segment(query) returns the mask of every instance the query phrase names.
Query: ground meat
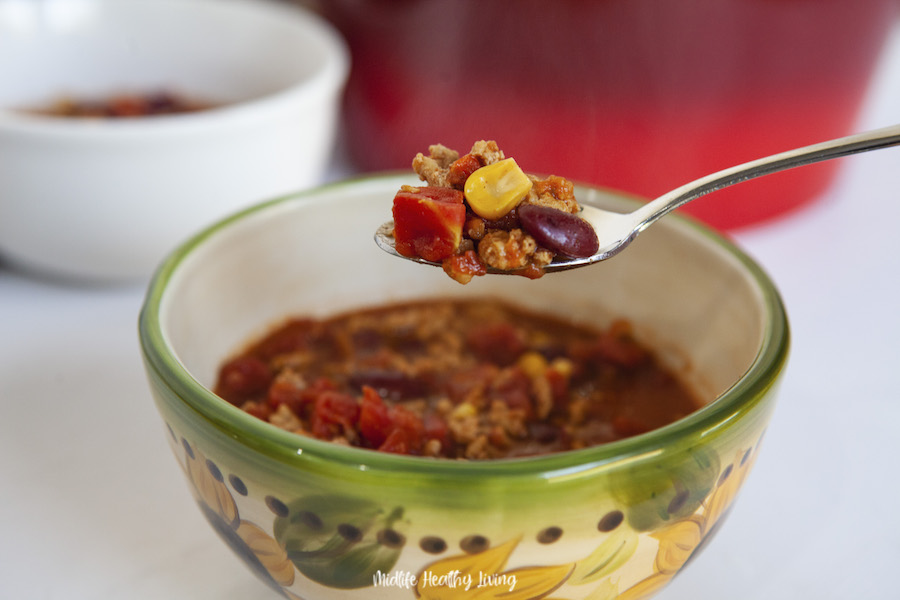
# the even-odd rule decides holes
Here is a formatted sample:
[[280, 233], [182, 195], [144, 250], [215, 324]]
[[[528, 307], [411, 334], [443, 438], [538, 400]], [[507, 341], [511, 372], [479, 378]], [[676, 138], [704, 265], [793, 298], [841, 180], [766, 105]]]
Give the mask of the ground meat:
[[278, 427], [296, 433], [304, 433], [303, 424], [300, 418], [289, 408], [287, 404], [281, 404], [269, 417], [269, 422]]
[[504, 270], [520, 269], [527, 265], [537, 249], [537, 245], [534, 238], [523, 233], [519, 228], [508, 232], [501, 230], [491, 231], [485, 234], [478, 245], [478, 254], [482, 261], [488, 266]]
[[563, 177], [552, 175], [544, 179], [534, 176], [530, 176], [533, 186], [523, 203], [546, 206], [574, 214], [580, 210], [574, 194], [574, 184]]
[[419, 153], [414, 157], [412, 165], [421, 180], [427, 182], [429, 186], [440, 187], [451, 187], [449, 179], [449, 169], [452, 163], [459, 158], [459, 153], [440, 144], [429, 145], [429, 157]]
[[[412, 164], [413, 169], [418, 175], [421, 180], [427, 182], [429, 186], [440, 187], [460, 187], [465, 181], [465, 177], [455, 178], [452, 172], [454, 165], [460, 158], [459, 153], [441, 144], [429, 145], [429, 157], [419, 152], [414, 158]], [[496, 162], [503, 159], [504, 155], [495, 141], [482, 141], [475, 143], [466, 158], [471, 159], [469, 170], [473, 170]], [[467, 170], [466, 175], [470, 174]]]
[[492, 164], [506, 158], [503, 152], [495, 141], [491, 140], [482, 140], [474, 143], [472, 148], [469, 153], [477, 159], [481, 166]]

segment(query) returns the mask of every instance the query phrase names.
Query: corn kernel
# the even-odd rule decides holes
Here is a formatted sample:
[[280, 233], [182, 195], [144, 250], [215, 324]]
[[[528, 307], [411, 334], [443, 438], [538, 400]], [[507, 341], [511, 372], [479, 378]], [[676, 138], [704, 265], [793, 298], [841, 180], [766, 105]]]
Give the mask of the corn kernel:
[[574, 371], [574, 365], [572, 361], [566, 358], [559, 357], [553, 360], [550, 367], [564, 377], [567, 378], [571, 377]]
[[463, 402], [456, 407], [451, 413], [451, 417], [455, 419], [460, 419], [474, 416], [478, 413], [475, 408], [471, 403], [467, 402]]
[[496, 220], [507, 214], [525, 198], [532, 186], [532, 182], [528, 177], [519, 167], [513, 158], [507, 158], [478, 169], [471, 174], [465, 182], [464, 191], [465, 198], [473, 211], [481, 217], [490, 220]]
[[546, 359], [540, 354], [536, 352], [525, 352], [517, 361], [518, 365], [522, 370], [530, 379], [534, 379], [543, 375], [548, 367]]

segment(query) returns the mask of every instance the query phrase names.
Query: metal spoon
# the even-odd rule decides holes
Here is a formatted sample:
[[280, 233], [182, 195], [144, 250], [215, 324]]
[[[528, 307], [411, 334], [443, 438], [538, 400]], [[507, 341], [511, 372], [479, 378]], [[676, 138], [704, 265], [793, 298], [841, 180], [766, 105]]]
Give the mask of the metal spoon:
[[[789, 169], [831, 159], [893, 146], [900, 144], [900, 124], [791, 150], [722, 170], [679, 187], [647, 203], [630, 213], [618, 213], [590, 206], [584, 206], [580, 216], [593, 227], [599, 239], [599, 250], [589, 257], [568, 259], [559, 256], [543, 269], [545, 273], [570, 269], [600, 262], [621, 252], [642, 232], [659, 219], [673, 210], [704, 195], [747, 180]], [[425, 264], [440, 266], [438, 262], [427, 261], [421, 258], [402, 256], [395, 248], [393, 234], [393, 220], [383, 224], [376, 230], [375, 241], [384, 251], [402, 258]], [[511, 274], [516, 272], [488, 269], [488, 273]]]

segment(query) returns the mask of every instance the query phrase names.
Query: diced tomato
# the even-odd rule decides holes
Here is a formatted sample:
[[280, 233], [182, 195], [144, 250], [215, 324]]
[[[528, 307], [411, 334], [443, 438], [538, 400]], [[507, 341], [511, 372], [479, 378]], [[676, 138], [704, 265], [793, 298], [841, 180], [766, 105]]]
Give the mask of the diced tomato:
[[410, 441], [405, 431], [398, 429], [394, 429], [388, 436], [386, 440], [378, 447], [378, 450], [384, 452], [398, 454], [410, 454], [411, 452]]
[[540, 279], [545, 273], [543, 268], [530, 261], [525, 267], [516, 271], [516, 275], [524, 277], [533, 280]]
[[306, 389], [298, 387], [288, 380], [282, 379], [276, 379], [271, 385], [268, 390], [266, 399], [269, 407], [276, 408], [285, 403], [292, 411], [297, 413], [304, 399]]
[[470, 175], [483, 166], [478, 158], [470, 154], [466, 154], [455, 161], [449, 166], [448, 181], [455, 189], [462, 189]]
[[[364, 386], [360, 409], [358, 424], [359, 431], [368, 444], [382, 451], [400, 454], [419, 454], [426, 439], [433, 439], [426, 436], [426, 428], [422, 418], [413, 412], [399, 405], [389, 406], [385, 403], [377, 391], [368, 386]], [[445, 435], [446, 425], [442, 431], [436, 424], [432, 424], [432, 432], [436, 437]]]
[[546, 373], [546, 377], [550, 385], [553, 400], [555, 408], [563, 409], [569, 400], [569, 379], [558, 371], [554, 369], [548, 369]]
[[390, 434], [392, 423], [388, 413], [388, 408], [379, 394], [372, 388], [364, 385], [358, 425], [361, 434], [371, 447], [378, 448], [383, 444]]
[[272, 379], [272, 373], [266, 362], [253, 356], [240, 356], [225, 363], [220, 370], [216, 393], [233, 404], [239, 404], [250, 397], [264, 393]]
[[342, 434], [353, 430], [358, 419], [360, 410], [358, 400], [351, 395], [329, 390], [321, 393], [316, 399], [312, 422], [312, 434], [321, 439], [332, 439]]
[[406, 187], [394, 195], [393, 208], [395, 247], [401, 255], [413, 257], [418, 256], [426, 260], [439, 262], [453, 254], [459, 246], [466, 215], [462, 192], [453, 188], [425, 187], [416, 188]]
[[443, 418], [433, 413], [425, 414], [423, 419], [424, 437], [425, 441], [434, 440], [438, 440], [441, 444], [442, 454], [446, 455], [450, 448], [451, 443], [449, 427]]
[[424, 434], [424, 424], [422, 418], [410, 410], [400, 405], [391, 406], [389, 413], [392, 423], [392, 434], [398, 430], [403, 431], [411, 452], [418, 452], [421, 448], [424, 442], [423, 438]]
[[487, 269], [485, 265], [474, 250], [467, 250], [466, 252], [449, 256], [442, 261], [442, 268], [449, 276], [460, 283], [466, 284], [475, 276], [483, 276], [487, 274]]

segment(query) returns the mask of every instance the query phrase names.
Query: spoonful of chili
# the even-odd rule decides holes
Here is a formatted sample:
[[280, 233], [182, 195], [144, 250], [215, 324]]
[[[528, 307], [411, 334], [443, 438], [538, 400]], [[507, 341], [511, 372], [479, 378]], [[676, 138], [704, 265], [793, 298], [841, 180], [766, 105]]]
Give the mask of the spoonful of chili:
[[[626, 248], [637, 236], [662, 217], [679, 207], [707, 194], [754, 178], [839, 157], [900, 145], [900, 125], [893, 126], [853, 135], [784, 152], [725, 169], [693, 181], [664, 194], [629, 213], [619, 213], [590, 206], [582, 206], [575, 223], [568, 215], [560, 222], [554, 221], [553, 215], [541, 207], [531, 206], [519, 208], [520, 218], [535, 222], [534, 231], [545, 231], [547, 240], [539, 240], [543, 245], [558, 246], [555, 259], [541, 267], [541, 274], [591, 265], [614, 256]], [[394, 220], [380, 225], [375, 234], [375, 242], [386, 252], [409, 260], [441, 267], [442, 260], [429, 260], [427, 256], [403, 254], [397, 249]], [[515, 270], [487, 267], [486, 273], [511, 274], [524, 274]]]

